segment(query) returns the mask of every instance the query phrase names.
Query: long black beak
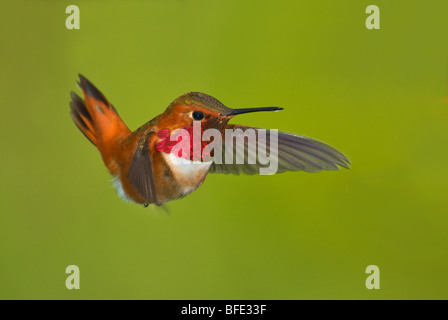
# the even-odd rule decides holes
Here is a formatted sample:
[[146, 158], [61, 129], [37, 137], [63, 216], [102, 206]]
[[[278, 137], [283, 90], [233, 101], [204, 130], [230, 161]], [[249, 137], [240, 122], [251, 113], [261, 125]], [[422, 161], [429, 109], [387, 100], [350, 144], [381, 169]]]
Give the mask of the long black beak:
[[221, 114], [221, 116], [233, 116], [242, 114], [247, 113], [263, 111], [279, 111], [284, 109], [280, 107], [260, 107], [258, 108], [250, 108], [234, 109], [229, 113], [225, 114]]

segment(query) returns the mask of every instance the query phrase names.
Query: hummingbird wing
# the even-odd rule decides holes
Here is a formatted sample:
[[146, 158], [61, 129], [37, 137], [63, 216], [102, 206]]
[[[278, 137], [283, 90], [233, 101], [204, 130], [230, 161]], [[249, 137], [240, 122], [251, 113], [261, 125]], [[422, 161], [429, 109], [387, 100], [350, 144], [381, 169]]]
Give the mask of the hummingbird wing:
[[[238, 125], [228, 125], [226, 129], [233, 129], [235, 138], [233, 145], [233, 151], [226, 149], [225, 139], [223, 139], [222, 151], [223, 159], [222, 164], [213, 162], [209, 170], [210, 173], [243, 174], [258, 174], [260, 168], [269, 168], [269, 156], [274, 157], [277, 153], [278, 161], [278, 167], [276, 173], [281, 173], [287, 171], [295, 171], [318, 172], [324, 170], [339, 170], [338, 166], [350, 169], [350, 161], [342, 153], [328, 145], [312, 138], [284, 132], [278, 132], [278, 151], [276, 152], [274, 146], [271, 149], [270, 140], [270, 130], [262, 130], [266, 132], [266, 151], [265, 155], [257, 154], [257, 146], [260, 134], [262, 129]], [[256, 143], [249, 143], [245, 137], [248, 129], [252, 129], [255, 133]], [[239, 139], [244, 139], [244, 148], [236, 148], [236, 142]], [[255, 163], [248, 163], [249, 155], [255, 155]], [[244, 159], [244, 164], [237, 164], [235, 160], [238, 159]], [[229, 155], [232, 164], [226, 164]]]
[[157, 200], [154, 178], [153, 167], [149, 149], [149, 144], [148, 142], [155, 133], [150, 131], [147, 135], [140, 139], [133, 157], [133, 159], [128, 171], [127, 178], [130, 183], [141, 196], [145, 199], [148, 204], [154, 204], [160, 205]]

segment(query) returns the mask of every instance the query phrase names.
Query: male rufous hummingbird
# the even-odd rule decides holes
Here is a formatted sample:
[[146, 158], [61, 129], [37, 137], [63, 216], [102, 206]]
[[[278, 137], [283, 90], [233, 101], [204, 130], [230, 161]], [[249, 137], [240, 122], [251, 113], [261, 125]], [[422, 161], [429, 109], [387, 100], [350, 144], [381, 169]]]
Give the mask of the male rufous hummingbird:
[[[257, 132], [261, 129], [227, 123], [236, 115], [250, 112], [283, 110], [278, 107], [272, 107], [233, 109], [227, 107], [216, 99], [204, 93], [192, 92], [182, 95], [171, 103], [165, 111], [133, 132], [127, 126], [120, 117], [114, 107], [96, 87], [80, 74], [80, 85], [84, 99], [72, 92], [70, 106], [72, 119], [81, 132], [96, 146], [106, 166], [113, 177], [117, 192], [123, 199], [142, 204], [146, 207], [150, 204], [161, 205], [166, 202], [186, 196], [198, 188], [204, 181], [208, 173], [256, 174], [257, 170], [266, 164], [254, 163], [231, 164], [184, 158], [171, 152], [173, 145], [168, 142], [168, 135], [178, 129], [191, 129], [194, 122], [200, 122], [202, 131], [212, 128], [219, 130], [223, 136], [225, 129], [238, 129], [241, 134], [252, 128]], [[288, 171], [298, 171], [317, 172], [323, 170], [339, 170], [338, 166], [349, 168], [350, 161], [340, 152], [326, 144], [317, 140], [302, 136], [278, 131], [278, 149], [276, 154], [278, 158], [277, 173]], [[251, 152], [249, 144], [244, 144], [245, 152]], [[208, 144], [201, 142], [202, 149]], [[226, 141], [222, 140], [225, 148]], [[269, 143], [265, 149], [269, 150]]]

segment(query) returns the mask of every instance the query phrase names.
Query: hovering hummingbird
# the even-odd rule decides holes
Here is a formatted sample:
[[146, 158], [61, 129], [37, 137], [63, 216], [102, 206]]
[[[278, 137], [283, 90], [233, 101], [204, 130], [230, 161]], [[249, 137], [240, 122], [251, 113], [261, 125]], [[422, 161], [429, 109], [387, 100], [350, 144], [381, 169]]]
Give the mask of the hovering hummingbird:
[[[132, 201], [147, 206], [151, 204], [161, 205], [166, 202], [186, 196], [197, 189], [204, 181], [208, 173], [254, 174], [267, 165], [257, 159], [255, 163], [230, 163], [222, 161], [206, 161], [201, 158], [197, 161], [190, 155], [184, 156], [173, 151], [177, 140], [171, 141], [169, 135], [181, 129], [191, 132], [195, 123], [200, 123], [202, 132], [208, 129], [216, 129], [224, 137], [224, 131], [229, 129], [243, 136], [250, 128], [259, 136], [262, 129], [227, 123], [236, 115], [252, 112], [283, 110], [278, 107], [272, 107], [233, 109], [227, 107], [216, 99], [204, 93], [192, 92], [183, 95], [172, 102], [164, 112], [132, 132], [121, 119], [114, 107], [96, 87], [83, 76], [79, 75], [80, 80], [78, 84], [82, 89], [84, 100], [72, 91], [70, 104], [72, 120], [80, 130], [96, 147], [100, 153], [105, 164], [112, 176], [118, 195], [125, 200]], [[322, 142], [303, 136], [282, 132], [277, 132], [277, 151], [271, 146], [275, 144], [266, 143], [266, 150], [278, 157], [276, 173], [288, 171], [298, 171], [317, 172], [323, 170], [338, 170], [340, 166], [349, 169], [350, 162], [342, 153]], [[257, 151], [253, 144], [244, 143], [242, 153], [247, 154]], [[200, 148], [201, 152], [207, 148], [207, 142], [201, 141]], [[228, 152], [224, 138], [222, 143], [223, 153]], [[237, 147], [230, 150], [237, 156]], [[268, 132], [266, 139], [270, 136]]]

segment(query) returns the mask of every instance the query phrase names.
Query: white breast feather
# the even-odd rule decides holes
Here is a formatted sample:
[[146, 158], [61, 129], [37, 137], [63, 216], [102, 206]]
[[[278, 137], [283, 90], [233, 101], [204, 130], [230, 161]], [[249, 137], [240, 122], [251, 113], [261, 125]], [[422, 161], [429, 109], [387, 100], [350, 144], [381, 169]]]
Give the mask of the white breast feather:
[[168, 154], [163, 154], [170, 168], [175, 175], [179, 182], [183, 184], [184, 188], [183, 193], [186, 195], [194, 191], [198, 187], [197, 182], [198, 180], [202, 180], [206, 175], [212, 163], [212, 161], [207, 162], [193, 161], [175, 156], [173, 153]]

